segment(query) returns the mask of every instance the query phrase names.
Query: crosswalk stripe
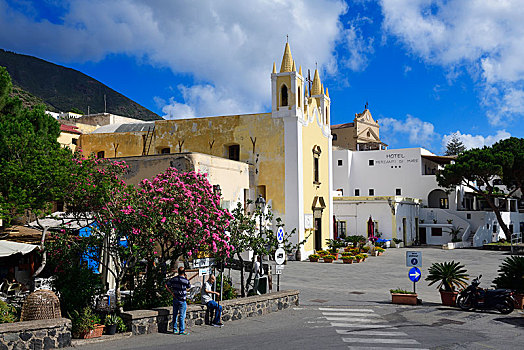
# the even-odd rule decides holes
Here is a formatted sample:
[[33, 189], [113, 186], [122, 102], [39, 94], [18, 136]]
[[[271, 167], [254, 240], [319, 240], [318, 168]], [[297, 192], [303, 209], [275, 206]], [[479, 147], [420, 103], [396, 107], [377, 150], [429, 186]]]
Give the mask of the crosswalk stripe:
[[366, 337], [364, 338], [343, 338], [341, 339], [345, 342], [354, 343], [368, 343], [373, 342], [371, 343], [388, 344], [420, 344], [417, 340], [413, 339], [387, 339], [378, 338], [370, 339]]
[[359, 313], [341, 312], [323, 312], [321, 313], [325, 316], [339, 316], [358, 317], [381, 317], [380, 315], [374, 314]]
[[364, 312], [368, 312], [373, 313], [375, 312], [371, 309], [360, 309], [342, 308], [319, 308], [320, 311], [343, 311]]
[[366, 319], [362, 318], [346, 317], [334, 317], [326, 316], [328, 317], [324, 317], [329, 321], [343, 321], [358, 322], [377, 323], [381, 323], [385, 322], [384, 320], [380, 319]]
[[403, 332], [396, 332], [373, 330], [356, 330], [340, 329], [335, 330], [338, 334], [349, 335], [362, 336], [360, 335], [373, 336], [407, 336], [407, 334]]
[[387, 350], [385, 349], [392, 350], [430, 350], [426, 348], [411, 348], [413, 347], [407, 348], [403, 347], [399, 348], [397, 347], [393, 348], [389, 347], [384, 347], [366, 346], [348, 346], [349, 350]]
[[388, 324], [364, 324], [346, 323], [342, 323], [332, 322], [331, 325], [332, 327], [353, 328], [372, 328], [370, 329], [379, 328], [385, 328], [393, 330], [399, 329]]

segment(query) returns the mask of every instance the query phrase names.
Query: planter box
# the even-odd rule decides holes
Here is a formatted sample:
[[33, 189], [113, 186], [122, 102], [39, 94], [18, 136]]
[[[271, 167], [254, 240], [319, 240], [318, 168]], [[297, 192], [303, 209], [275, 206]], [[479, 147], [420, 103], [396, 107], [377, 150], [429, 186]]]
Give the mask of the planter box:
[[101, 337], [103, 333], [105, 326], [103, 325], [95, 325], [95, 328], [86, 332], [85, 332], [78, 334], [78, 338], [83, 339], [88, 339]]
[[318, 262], [319, 258], [309, 258], [310, 262]]
[[363, 260], [361, 259], [356, 259], [354, 261], [357, 263], [359, 263]]
[[353, 259], [343, 259], [343, 263], [346, 264], [351, 264], [353, 263]]
[[407, 294], [391, 293], [392, 299], [392, 303], [394, 304], [413, 305], [417, 305], [417, 294]]
[[333, 259], [323, 258], [323, 262], [326, 263], [332, 263], [333, 261]]
[[459, 292], [454, 292], [440, 291], [442, 303], [442, 305], [447, 306], [455, 306], [456, 304], [456, 300], [458, 293]]

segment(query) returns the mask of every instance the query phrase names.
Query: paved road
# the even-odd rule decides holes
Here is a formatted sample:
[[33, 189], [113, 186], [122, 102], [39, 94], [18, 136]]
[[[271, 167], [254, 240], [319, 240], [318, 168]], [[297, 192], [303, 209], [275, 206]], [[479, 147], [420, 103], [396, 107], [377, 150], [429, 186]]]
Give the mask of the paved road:
[[[390, 304], [389, 289], [399, 287], [407, 289], [411, 286], [405, 265], [405, 249], [390, 249], [384, 256], [371, 258], [363, 264], [352, 265], [291, 262], [285, 267], [281, 288], [296, 288], [301, 290], [301, 307], [263, 316], [228, 323], [221, 329], [210, 327], [193, 327], [189, 336], [158, 334], [130, 338], [116, 342], [108, 342], [81, 347], [81, 349], [281, 349], [350, 349], [354, 350], [417, 349], [522, 349], [524, 342], [524, 314], [520, 311], [507, 316], [488, 312], [463, 312], [457, 309], [441, 306], [438, 293], [434, 287], [428, 287], [426, 282], [420, 282], [417, 288], [424, 302], [422, 306], [400, 306]], [[506, 256], [502, 253], [471, 250], [444, 251], [436, 249], [422, 249], [424, 262], [423, 274], [427, 273], [427, 266], [434, 261], [458, 260], [464, 263], [472, 275], [483, 274], [484, 285], [488, 286], [495, 275], [500, 262]]]

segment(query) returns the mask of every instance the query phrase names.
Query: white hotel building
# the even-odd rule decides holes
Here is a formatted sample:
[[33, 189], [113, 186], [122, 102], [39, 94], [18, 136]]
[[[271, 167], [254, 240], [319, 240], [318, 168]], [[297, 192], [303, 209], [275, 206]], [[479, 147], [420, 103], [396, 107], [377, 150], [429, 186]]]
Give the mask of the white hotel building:
[[[334, 212], [338, 234], [369, 236], [369, 219], [374, 223], [374, 233], [380, 232], [384, 239], [400, 238], [407, 245], [418, 244], [443, 245], [451, 242], [450, 229], [461, 228], [459, 236], [464, 246], [478, 246], [505, 237], [493, 212], [489, 211], [485, 203], [464, 187], [458, 187], [455, 191], [447, 192], [438, 186], [435, 175], [438, 169], [453, 161], [453, 157], [438, 156], [422, 148], [399, 149], [364, 151], [353, 151], [345, 149], [334, 149], [332, 158], [334, 199]], [[524, 232], [524, 215], [518, 212], [517, 198], [504, 202], [503, 218], [513, 232]]]

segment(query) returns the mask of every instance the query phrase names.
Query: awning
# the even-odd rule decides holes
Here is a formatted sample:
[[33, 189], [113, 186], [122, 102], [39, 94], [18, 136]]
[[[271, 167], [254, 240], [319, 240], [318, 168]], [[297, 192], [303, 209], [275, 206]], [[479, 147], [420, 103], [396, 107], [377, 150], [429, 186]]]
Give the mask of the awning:
[[39, 248], [39, 246], [30, 244], [21, 243], [2, 240], [0, 243], [0, 258], [9, 256], [21, 253], [23, 255], [27, 254]]

